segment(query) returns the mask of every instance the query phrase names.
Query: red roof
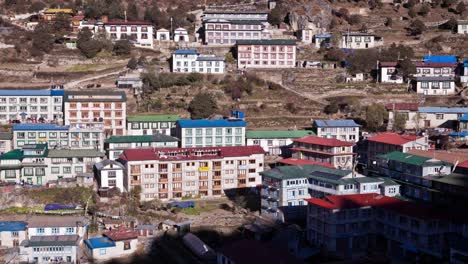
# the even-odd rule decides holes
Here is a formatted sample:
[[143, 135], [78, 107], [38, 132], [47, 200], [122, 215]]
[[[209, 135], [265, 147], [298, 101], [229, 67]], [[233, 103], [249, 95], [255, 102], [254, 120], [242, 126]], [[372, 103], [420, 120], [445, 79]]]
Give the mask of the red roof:
[[205, 147], [183, 148], [164, 148], [132, 149], [125, 149], [119, 158], [129, 161], [159, 160], [194, 160], [211, 159], [227, 157], [242, 157], [257, 154], [264, 154], [265, 152], [263, 148], [257, 145], [253, 146], [240, 146], [218, 147]]
[[458, 164], [457, 167], [466, 168], [468, 168], [468, 160], [467, 160], [465, 161], [464, 161]]
[[375, 136], [368, 138], [369, 141], [377, 142], [382, 143], [394, 145], [402, 145], [416, 140], [417, 139], [422, 138], [415, 135], [402, 135], [394, 133], [388, 132], [384, 132], [386, 133], [381, 133]]
[[396, 67], [398, 64], [398, 62], [380, 62], [380, 66], [383, 67]]
[[457, 65], [457, 63], [449, 63], [431, 62], [414, 62], [413, 64], [417, 67], [426, 67], [433, 68], [450, 67], [456, 67]]
[[146, 25], [151, 26], [152, 24], [148, 22], [140, 21], [109, 21], [103, 24], [108, 25]]
[[414, 111], [418, 111], [419, 104], [417, 103], [388, 103], [390, 104], [386, 104], [385, 107], [388, 111], [397, 110], [405, 110]]
[[127, 229], [124, 227], [120, 227], [122, 228], [112, 230], [104, 233], [103, 235], [114, 241], [117, 241], [134, 239], [138, 238], [138, 232], [133, 230]]
[[435, 208], [429, 205], [401, 200], [393, 197], [389, 197], [373, 193], [375, 194], [363, 194], [341, 195], [336, 195], [326, 196], [322, 199], [313, 198], [305, 200], [310, 204], [330, 209], [350, 209], [370, 206], [392, 211], [399, 214], [421, 219], [437, 219], [461, 222], [468, 222], [468, 217], [466, 212], [458, 211], [454, 211], [450, 209], [445, 209]]
[[333, 147], [352, 146], [353, 146], [353, 143], [347, 142], [332, 138], [325, 138], [314, 136], [307, 136], [297, 139], [292, 140], [296, 142], [306, 143], [316, 145], [320, 145]]
[[287, 165], [317, 165], [321, 166], [335, 169], [335, 168], [332, 164], [315, 161], [309, 160], [298, 159], [290, 158], [286, 158], [288, 159], [284, 159], [277, 161], [280, 163]]

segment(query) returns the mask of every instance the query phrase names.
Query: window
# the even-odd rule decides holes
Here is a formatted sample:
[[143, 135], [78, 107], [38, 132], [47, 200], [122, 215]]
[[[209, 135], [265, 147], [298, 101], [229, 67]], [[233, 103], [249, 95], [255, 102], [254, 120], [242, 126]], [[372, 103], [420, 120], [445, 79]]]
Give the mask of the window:
[[52, 234], [59, 234], [59, 228], [55, 227], [53, 227], [52, 230]]
[[51, 171], [53, 174], [57, 174], [60, 173], [60, 167], [53, 167], [52, 166]]
[[442, 114], [436, 114], [436, 119], [439, 120], [443, 120], [444, 119], [444, 115]]
[[40, 235], [44, 234], [45, 233], [45, 229], [43, 228], [37, 228], [36, 231], [37, 234]]
[[17, 231], [12, 231], [11, 234], [12, 237], [18, 237], [19, 236], [19, 232]]
[[124, 242], [124, 250], [130, 250], [131, 249], [130, 242]]
[[74, 232], [74, 227], [67, 227], [66, 229], [66, 233], [69, 234], [73, 234]]
[[100, 253], [101, 257], [102, 255], [106, 255], [106, 249], [100, 249]]
[[63, 167], [63, 173], [66, 174], [70, 174], [71, 172], [71, 167]]

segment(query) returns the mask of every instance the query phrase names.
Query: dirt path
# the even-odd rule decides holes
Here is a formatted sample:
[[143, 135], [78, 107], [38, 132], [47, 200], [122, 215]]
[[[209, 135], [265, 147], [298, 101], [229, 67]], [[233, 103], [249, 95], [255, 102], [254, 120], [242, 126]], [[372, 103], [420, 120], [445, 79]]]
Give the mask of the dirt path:
[[64, 84], [64, 89], [76, 88], [80, 83], [97, 80], [103, 78], [104, 78], [115, 75], [119, 75], [119, 74], [124, 72], [126, 70], [118, 70], [120, 71], [115, 71], [107, 73], [89, 77], [87, 77], [72, 81]]

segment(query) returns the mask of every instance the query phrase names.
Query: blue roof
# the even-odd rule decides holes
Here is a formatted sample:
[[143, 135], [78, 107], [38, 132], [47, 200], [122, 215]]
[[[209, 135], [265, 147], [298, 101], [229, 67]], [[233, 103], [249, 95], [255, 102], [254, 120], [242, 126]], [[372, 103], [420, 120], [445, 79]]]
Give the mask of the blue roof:
[[177, 50], [173, 53], [175, 54], [186, 55], [195, 55], [199, 53], [195, 50], [192, 50], [188, 49], [186, 50]]
[[315, 120], [314, 123], [317, 127], [358, 127], [361, 125], [359, 125], [353, 120]]
[[454, 137], [464, 137], [468, 136], [468, 131], [465, 131], [461, 132], [453, 132], [449, 133], [449, 136]]
[[456, 56], [446, 55], [426, 55], [423, 57], [423, 61], [425, 62], [444, 63], [455, 63], [457, 62], [457, 58]]
[[84, 241], [88, 248], [92, 249], [105, 248], [114, 247], [116, 246], [115, 242], [110, 239], [106, 237], [102, 236], [102, 237], [91, 238]]
[[468, 59], [464, 60], [463, 66], [466, 67], [468, 67]]
[[64, 90], [0, 90], [0, 96], [63, 96], [64, 94]]
[[314, 37], [317, 38], [331, 38], [332, 36], [333, 35], [329, 33], [326, 33], [322, 34], [315, 34]]
[[65, 131], [69, 130], [69, 126], [61, 126], [53, 124], [47, 124], [37, 123], [35, 124], [17, 124], [13, 126], [13, 131], [19, 131], [26, 130], [33, 131], [52, 130], [61, 130]]
[[247, 123], [243, 120], [231, 120], [227, 119], [211, 120], [201, 119], [199, 120], [178, 120], [177, 123], [181, 128], [192, 128], [213, 127], [245, 127]]
[[459, 121], [468, 121], [468, 113], [466, 113], [461, 117], [460, 116]]
[[26, 230], [26, 225], [28, 225], [24, 222], [10, 221], [6, 221], [4, 222], [0, 222], [0, 232], [7, 231], [19, 231]]
[[468, 113], [468, 108], [454, 107], [418, 107], [418, 111], [424, 113], [464, 113]]

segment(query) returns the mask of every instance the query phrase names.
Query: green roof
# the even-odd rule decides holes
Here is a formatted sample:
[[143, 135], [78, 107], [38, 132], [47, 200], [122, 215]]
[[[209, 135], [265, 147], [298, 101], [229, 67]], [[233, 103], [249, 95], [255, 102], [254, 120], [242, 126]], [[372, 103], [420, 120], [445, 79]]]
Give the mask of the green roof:
[[105, 143], [132, 143], [151, 142], [177, 142], [178, 140], [177, 138], [170, 136], [162, 134], [156, 134], [155, 135], [151, 135], [129, 136], [113, 136], [105, 140]]
[[22, 160], [24, 156], [22, 150], [18, 149], [14, 149], [14, 150], [8, 152], [3, 154], [4, 155], [0, 155], [0, 160]]
[[47, 157], [52, 158], [59, 158], [88, 157], [103, 157], [105, 153], [92, 149], [61, 149], [57, 150], [53, 149], [48, 151], [50, 152], [49, 153]]
[[458, 20], [458, 24], [461, 25], [468, 25], [468, 20]]
[[451, 166], [453, 164], [442, 161], [429, 158], [401, 152], [393, 152], [386, 154], [382, 155], [378, 155], [379, 158], [391, 160], [403, 163], [419, 166], [425, 167], [432, 166], [449, 165]]
[[249, 139], [265, 139], [287, 138], [299, 138], [310, 135], [314, 136], [316, 135], [313, 131], [307, 130], [252, 130], [246, 132], [246, 138]]
[[437, 179], [432, 179], [433, 181], [451, 185], [454, 185], [462, 187], [468, 187], [468, 177], [467, 175], [459, 174], [454, 173]]
[[130, 122], [175, 122], [181, 118], [177, 115], [140, 115], [138, 116], [131, 116], [127, 117], [127, 121]]

